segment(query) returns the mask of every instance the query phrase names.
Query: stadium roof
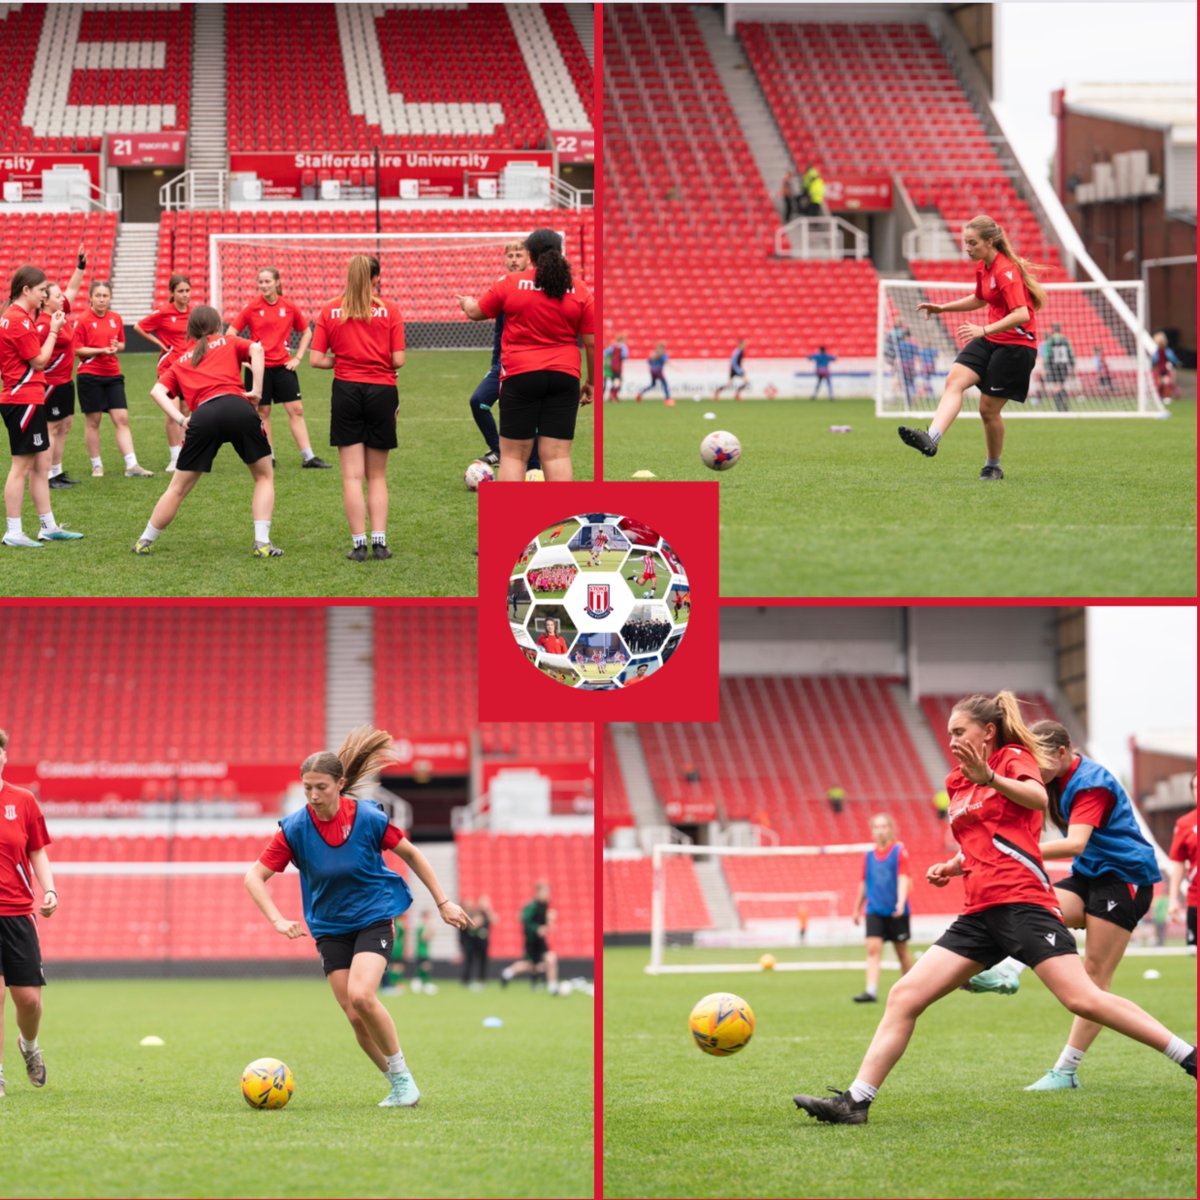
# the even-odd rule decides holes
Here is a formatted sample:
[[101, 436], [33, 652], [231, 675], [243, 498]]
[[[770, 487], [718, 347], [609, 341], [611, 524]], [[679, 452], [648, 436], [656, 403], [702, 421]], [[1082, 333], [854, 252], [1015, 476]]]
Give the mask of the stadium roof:
[[1183, 758], [1195, 758], [1197, 754], [1197, 735], [1195, 730], [1152, 729], [1136, 732], [1131, 739], [1137, 749], [1146, 752], [1163, 754]]
[[1179, 83], [1073, 83], [1065, 86], [1065, 105], [1075, 112], [1151, 126], [1170, 129], [1172, 143], [1195, 146], [1197, 138], [1197, 87], [1195, 81]]

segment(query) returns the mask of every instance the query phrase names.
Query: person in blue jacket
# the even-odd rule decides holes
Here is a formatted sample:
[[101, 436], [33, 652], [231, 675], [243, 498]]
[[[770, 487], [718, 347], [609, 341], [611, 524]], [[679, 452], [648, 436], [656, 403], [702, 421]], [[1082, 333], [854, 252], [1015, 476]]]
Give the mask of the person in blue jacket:
[[[1048, 817], [1064, 836], [1040, 844], [1043, 860], [1074, 858], [1069, 876], [1053, 885], [1067, 926], [1086, 929], [1085, 968], [1095, 983], [1106, 991], [1135, 929], [1152, 904], [1154, 885], [1162, 880], [1154, 850], [1139, 828], [1130, 798], [1110, 770], [1074, 749], [1068, 729], [1056, 721], [1044, 720], [1032, 725], [1032, 731], [1051, 762], [1042, 772], [1049, 799]], [[1079, 1088], [1078, 1067], [1103, 1026], [1075, 1016], [1065, 1047], [1054, 1066], [1026, 1089], [1030, 1092]], [[971, 991], [1016, 992], [1023, 964], [1010, 959], [973, 977], [968, 986]]]
[[[414, 1107], [421, 1097], [400, 1047], [394, 1020], [376, 996], [393, 947], [394, 919], [413, 904], [406, 880], [384, 860], [384, 852], [393, 851], [428, 890], [443, 921], [461, 930], [473, 924], [466, 912], [444, 894], [429, 861], [390, 821], [379, 804], [355, 796], [355, 789], [393, 758], [391, 735], [367, 725], [351, 730], [336, 754], [326, 751], [308, 756], [300, 768], [307, 805], [283, 818], [271, 842], [245, 875], [246, 890], [279, 934], [294, 940], [312, 934], [334, 995], [349, 1020], [361, 1048], [389, 1081], [389, 1092], [380, 1107]], [[300, 874], [304, 923], [284, 917], [268, 895], [267, 881], [291, 862]]]

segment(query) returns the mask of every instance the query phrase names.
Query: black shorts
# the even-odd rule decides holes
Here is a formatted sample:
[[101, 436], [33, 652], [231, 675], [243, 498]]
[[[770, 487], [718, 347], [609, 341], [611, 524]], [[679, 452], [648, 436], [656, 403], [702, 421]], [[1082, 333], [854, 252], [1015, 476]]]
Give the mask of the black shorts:
[[317, 948], [322, 960], [323, 971], [327, 975], [337, 970], [348, 970], [355, 955], [368, 952], [378, 954], [387, 962], [391, 959], [394, 937], [394, 928], [392, 922], [385, 919], [361, 930], [345, 934], [326, 935], [317, 939]]
[[1133, 931], [1148, 911], [1153, 898], [1153, 885], [1133, 885], [1113, 873], [1091, 877], [1073, 873], [1064, 880], [1056, 882], [1054, 886], [1078, 896], [1083, 900], [1086, 914], [1112, 923], [1128, 931]]
[[[288, 403], [301, 400], [298, 372], [290, 371], [283, 365], [265, 367], [263, 376], [262, 397], [258, 404], [269, 405], [273, 403]], [[252, 383], [252, 373], [248, 368], [244, 373], [244, 382], [246, 390], [250, 390]]]
[[47, 421], [57, 421], [73, 415], [76, 407], [74, 380], [69, 380], [63, 383], [53, 386], [46, 394]]
[[0, 976], [7, 987], [42, 987], [46, 984], [35, 917], [31, 915], [19, 916], [0, 916]]
[[124, 375], [106, 376], [80, 373], [76, 377], [77, 390], [80, 410], [84, 413], [102, 413], [117, 409], [127, 409]]
[[1187, 946], [1195, 946], [1197, 943], [1197, 906], [1189, 906], [1186, 911]]
[[896, 943], [909, 941], [911, 937], [910, 918], [908, 914], [899, 917], [870, 913], [866, 913], [866, 936], [881, 938], [885, 941]]
[[507, 376], [501, 384], [500, 436], [510, 440], [525, 441], [541, 436], [569, 441], [573, 440], [580, 401], [580, 378], [565, 372], [542, 370]]
[[330, 445], [337, 447], [361, 444], [371, 449], [390, 450], [397, 447], [396, 423], [398, 408], [398, 392], [395, 385], [372, 384], [334, 379], [333, 383], [330, 418]]
[[1022, 402], [1026, 401], [1031, 377], [1037, 358], [1037, 350], [1032, 346], [1000, 344], [979, 336], [968, 343], [956, 357], [955, 362], [965, 366], [979, 377], [981, 391], [984, 395]]
[[546, 955], [548, 948], [545, 938], [535, 935], [525, 935], [525, 946], [524, 959], [534, 965], [540, 964]]
[[1029, 902], [1000, 905], [957, 918], [935, 944], [963, 957], [981, 963], [986, 969], [1010, 956], [1032, 967], [1049, 958], [1077, 953], [1076, 942], [1069, 929], [1051, 910]]
[[201, 404], [192, 414], [184, 436], [176, 466], [179, 471], [210, 472], [219, 447], [227, 443], [232, 445], [244, 463], [249, 465], [271, 455], [271, 448], [256, 409], [244, 397], [230, 394], [216, 397]]
[[15, 457], [34, 455], [50, 449], [45, 404], [2, 404], [0, 408], [0, 413], [8, 430], [11, 454]]

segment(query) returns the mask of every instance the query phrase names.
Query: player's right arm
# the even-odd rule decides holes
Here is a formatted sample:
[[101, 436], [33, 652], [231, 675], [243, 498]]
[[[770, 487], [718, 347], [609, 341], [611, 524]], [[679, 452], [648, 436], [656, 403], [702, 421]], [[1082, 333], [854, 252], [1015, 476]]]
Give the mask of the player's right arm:
[[188, 418], [183, 412], [181, 406], [177, 406], [172, 396], [178, 393], [178, 383], [173, 369], [167, 371], [165, 375], [156, 381], [151, 390], [151, 395], [155, 402], [169, 419], [177, 423], [182, 427], [186, 427]]
[[987, 306], [987, 301], [973, 294], [955, 301], [940, 305], [926, 302], [917, 305], [917, 311], [927, 319], [932, 315], [950, 312], [962, 312], [973, 311]]
[[963, 875], [963, 857], [961, 851], [951, 859], [946, 862], [935, 864], [928, 868], [927, 875], [927, 882], [937, 887], [946, 887], [951, 877]]
[[29, 361], [29, 365], [35, 370], [42, 370], [51, 360], [58, 335], [66, 321], [66, 312], [60, 311], [51, 316], [48, 332], [39, 354]]
[[325, 312], [323, 310], [318, 318], [309, 352], [309, 364], [313, 369], [332, 370], [335, 364], [334, 355], [328, 353], [329, 346]]
[[1182, 915], [1183, 907], [1182, 887], [1185, 865], [1182, 861], [1172, 861], [1170, 866], [1168, 879], [1167, 894], [1169, 902], [1168, 917], [1172, 920], [1176, 920]]
[[287, 919], [280, 912], [273, 902], [267, 890], [266, 883], [276, 873], [259, 860], [250, 867], [244, 878], [244, 884], [251, 897], [267, 919], [279, 933], [291, 939], [296, 939], [307, 935], [301, 922]]
[[862, 912], [865, 901], [866, 884], [865, 879], [860, 881], [852, 911], [852, 920], [854, 924], [858, 924], [862, 918]]
[[145, 322], [149, 321], [152, 317], [156, 315], [157, 310], [134, 324], [135, 331], [159, 348], [161, 352], [165, 352], [169, 349], [166, 344], [150, 330], [144, 327]]

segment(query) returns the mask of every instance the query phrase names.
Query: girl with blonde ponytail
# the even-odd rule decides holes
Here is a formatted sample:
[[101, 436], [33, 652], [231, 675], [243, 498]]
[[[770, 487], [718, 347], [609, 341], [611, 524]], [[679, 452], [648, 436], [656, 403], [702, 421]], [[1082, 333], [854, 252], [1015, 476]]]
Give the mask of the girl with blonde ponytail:
[[[413, 904], [406, 880], [384, 861], [384, 852], [393, 851], [429, 891], [444, 922], [461, 930], [472, 926], [470, 916], [446, 896], [428, 860], [388, 819], [381, 806], [354, 793], [394, 759], [391, 734], [367, 725], [350, 730], [337, 753], [325, 751], [308, 756], [301, 765], [301, 778], [308, 804], [282, 819], [275, 836], [245, 876], [245, 885], [253, 900], [278, 933], [290, 939], [313, 935], [335, 998], [346, 1015], [362, 1050], [387, 1078], [389, 1090], [380, 1107], [414, 1107], [421, 1097], [401, 1050], [393, 1018], [376, 997], [394, 941], [393, 920]], [[291, 862], [299, 869], [305, 923], [284, 917], [269, 896], [267, 881]]]
[[950, 370], [935, 415], [927, 430], [899, 426], [900, 439], [930, 458], [937, 454], [939, 443], [961, 411], [965, 390], [977, 386], [980, 391], [979, 411], [984, 427], [987, 458], [979, 479], [993, 482], [1004, 478], [1000, 463], [1004, 440], [1003, 408], [1007, 401], [1025, 402], [1036, 360], [1038, 339], [1034, 314], [1044, 306], [1047, 295], [1035, 279], [1033, 266], [1014, 252], [1001, 226], [991, 216], [979, 215], [964, 226], [963, 245], [968, 257], [977, 265], [974, 294], [946, 304], [920, 303], [918, 309], [927, 321], [931, 315], [989, 309], [987, 319], [981, 325], [966, 320], [956, 329], [959, 341], [965, 343]]
[[1065, 1008], [1080, 1017], [1159, 1050], [1196, 1078], [1196, 1050], [1133, 1003], [1101, 989], [1084, 967], [1039, 853], [1042, 818], [1049, 802], [1043, 774], [1054, 772], [1050, 749], [1025, 725], [1016, 696], [1003, 690], [995, 696], [972, 695], [956, 703], [948, 721], [949, 748], [958, 765], [947, 776], [950, 828], [961, 849], [951, 860], [929, 867], [926, 878], [935, 887], [946, 887], [954, 876], [963, 877], [965, 907], [943, 935], [889, 991], [886, 1010], [854, 1081], [848, 1089], [831, 1097], [795, 1095], [795, 1105], [820, 1121], [863, 1125], [879, 1088], [904, 1053], [919, 1016], [930, 1004], [967, 984], [972, 977], [1010, 956], [1028, 965]]

